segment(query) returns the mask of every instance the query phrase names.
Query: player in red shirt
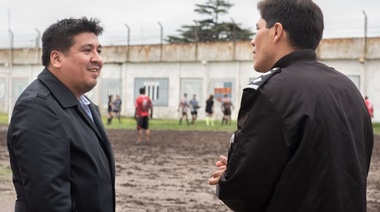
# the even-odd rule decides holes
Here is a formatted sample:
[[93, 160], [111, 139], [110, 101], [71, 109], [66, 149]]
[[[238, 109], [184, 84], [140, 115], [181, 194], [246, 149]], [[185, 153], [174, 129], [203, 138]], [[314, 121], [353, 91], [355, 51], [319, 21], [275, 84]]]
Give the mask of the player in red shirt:
[[[149, 114], [151, 119], [152, 118], [153, 110], [153, 106], [150, 98], [146, 95], [145, 94], [145, 88], [143, 87], [139, 89], [140, 94], [136, 100], [135, 105], [135, 116], [137, 121], [138, 139], [137, 143], [141, 143], [142, 141], [142, 131], [144, 128], [146, 137], [146, 142], [148, 143], [150, 139], [149, 136], [150, 136], [149, 123]], [[150, 114], [149, 112], [150, 109]]]
[[371, 102], [366, 95], [365, 99], [365, 103], [370, 116], [372, 119], [374, 116], [374, 111], [373, 106]]

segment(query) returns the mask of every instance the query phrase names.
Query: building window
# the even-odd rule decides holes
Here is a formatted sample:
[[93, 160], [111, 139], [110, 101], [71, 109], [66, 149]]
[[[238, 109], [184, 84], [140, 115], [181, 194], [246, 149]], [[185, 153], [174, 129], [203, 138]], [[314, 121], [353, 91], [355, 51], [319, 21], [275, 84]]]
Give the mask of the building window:
[[351, 79], [358, 89], [360, 90], [360, 75], [348, 75], [349, 79]]
[[145, 94], [150, 97], [154, 106], [168, 106], [168, 93], [169, 87], [168, 82], [168, 78], [135, 78], [134, 95], [135, 100], [139, 95], [139, 89], [142, 87], [146, 88], [145, 89]]

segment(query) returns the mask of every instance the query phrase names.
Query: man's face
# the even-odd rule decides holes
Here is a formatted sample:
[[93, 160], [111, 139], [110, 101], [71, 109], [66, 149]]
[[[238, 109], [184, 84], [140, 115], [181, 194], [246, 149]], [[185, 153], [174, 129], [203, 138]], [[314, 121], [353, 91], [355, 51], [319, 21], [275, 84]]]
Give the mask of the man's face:
[[96, 35], [93, 33], [89, 33], [85, 32], [77, 35], [73, 37], [74, 41], [74, 45], [69, 49], [69, 52], [63, 54], [61, 62], [62, 66], [61, 70], [64, 83], [77, 97], [91, 90], [97, 83], [97, 79], [100, 75], [101, 69], [103, 66], [103, 61], [100, 55], [102, 47], [101, 46]]
[[272, 38], [273, 28], [266, 28], [266, 21], [263, 19], [261, 17], [256, 25], [256, 28], [257, 32], [255, 36], [251, 41], [252, 46], [254, 47], [253, 51], [254, 69], [259, 72], [266, 72], [270, 70], [273, 64], [273, 51], [276, 51], [275, 50], [272, 45]]

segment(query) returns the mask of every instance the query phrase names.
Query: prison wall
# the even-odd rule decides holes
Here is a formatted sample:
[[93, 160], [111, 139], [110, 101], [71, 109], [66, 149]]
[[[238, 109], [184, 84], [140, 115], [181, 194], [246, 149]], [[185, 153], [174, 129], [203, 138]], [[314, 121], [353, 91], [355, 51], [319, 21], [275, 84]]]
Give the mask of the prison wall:
[[[134, 116], [134, 101], [138, 94], [138, 87], [145, 86], [151, 89], [149, 95], [153, 98], [155, 118], [166, 118], [170, 119], [179, 117], [178, 105], [183, 93], [187, 93], [189, 100], [195, 93], [200, 104], [199, 116], [202, 120], [205, 116], [204, 110], [205, 102], [210, 94], [214, 94], [217, 98], [215, 102], [215, 118], [220, 119], [222, 114], [219, 100], [222, 93], [228, 93], [232, 100], [235, 107], [231, 117], [236, 120], [243, 87], [260, 74], [253, 70], [252, 53], [253, 48], [249, 41], [223, 42], [204, 43], [110, 46], [103, 47], [102, 54], [104, 64], [98, 84], [93, 90], [86, 94], [90, 99], [100, 107], [102, 113], [106, 114], [108, 94], [120, 95], [123, 101], [121, 114], [125, 116]], [[373, 103], [375, 108], [380, 108], [380, 98], [378, 94], [380, 90], [380, 76], [379, 72], [380, 66], [380, 38], [346, 38], [342, 39], [323, 39], [316, 51], [320, 61], [340, 71], [352, 79], [364, 97], [368, 96]], [[23, 48], [21, 49], [0, 49], [0, 113], [6, 113], [11, 111], [16, 99], [26, 86], [34, 80], [43, 68], [40, 61], [41, 55], [41, 48]], [[376, 111], [374, 121], [380, 121], [380, 115], [376, 117]]]

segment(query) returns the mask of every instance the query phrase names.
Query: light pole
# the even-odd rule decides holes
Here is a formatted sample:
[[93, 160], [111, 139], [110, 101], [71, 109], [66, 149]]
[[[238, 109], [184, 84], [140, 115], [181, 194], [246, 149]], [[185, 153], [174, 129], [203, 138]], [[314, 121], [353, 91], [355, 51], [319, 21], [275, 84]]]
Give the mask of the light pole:
[[36, 28], [35, 29], [37, 33], [36, 42], [37, 59], [37, 61], [41, 60], [40, 55], [40, 50], [39, 52], [41, 38], [41, 34], [39, 30]]
[[236, 58], [236, 26], [235, 22], [233, 18], [231, 18], [231, 19], [233, 26], [232, 32], [233, 48], [233, 60], [237, 59]]
[[363, 64], [364, 72], [364, 81], [365, 79], [364, 88], [364, 93], [367, 95], [368, 88], [367, 90], [368, 84], [368, 74], [366, 68], [366, 62], [365, 64], [367, 53], [367, 16], [365, 11], [363, 9], [364, 19], [364, 41], [363, 54], [361, 58], [358, 60]]
[[196, 26], [194, 35], [195, 49], [195, 60], [199, 59], [198, 58], [198, 50], [199, 34], [199, 27], [200, 29], [199, 22], [195, 20], [194, 21], [194, 22]]
[[163, 48], [162, 50], [163, 46], [163, 27], [161, 23], [159, 21], [158, 23], [160, 27], [160, 61], [162, 61], [162, 56]]
[[130, 47], [130, 30], [129, 26], [125, 23], [125, 27], [126, 26], [128, 31], [127, 38], [127, 49], [128, 47], [127, 52], [127, 63], [129, 61], [129, 57]]
[[9, 56], [8, 73], [8, 123], [10, 123], [10, 121], [12, 113], [12, 76], [13, 58], [13, 50], [14, 36], [13, 32], [9, 29], [8, 29], [10, 36], [10, 45]]
[[362, 60], [360, 62], [364, 63], [366, 59], [367, 51], [367, 16], [365, 11], [364, 10], [362, 11], [364, 15], [364, 42], [363, 53]]
[[37, 33], [36, 42], [36, 48], [38, 49], [40, 46], [41, 35], [40, 31], [36, 28], [35, 29]]

